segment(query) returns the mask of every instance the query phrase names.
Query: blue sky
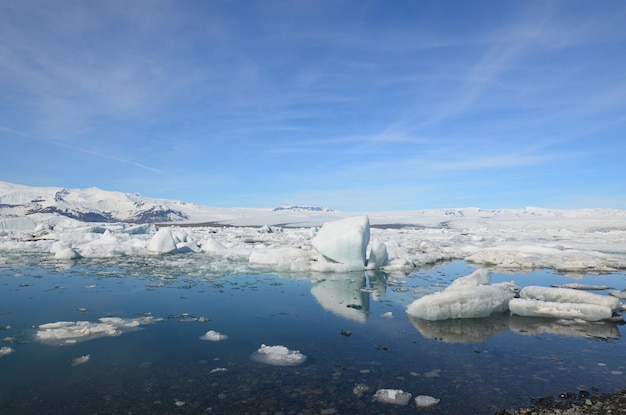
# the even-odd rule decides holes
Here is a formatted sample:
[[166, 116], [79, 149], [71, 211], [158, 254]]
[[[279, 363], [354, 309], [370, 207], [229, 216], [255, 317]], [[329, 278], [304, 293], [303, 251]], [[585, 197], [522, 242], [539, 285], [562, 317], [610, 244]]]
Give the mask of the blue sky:
[[535, 206], [561, 208], [600, 207], [626, 208], [626, 2], [620, 1], [301, 1], [0, 1], [0, 180], [33, 186], [94, 187], [223, 207], [271, 207], [294, 204], [323, 206], [346, 211], [370, 211], [472, 206], [490, 208]]

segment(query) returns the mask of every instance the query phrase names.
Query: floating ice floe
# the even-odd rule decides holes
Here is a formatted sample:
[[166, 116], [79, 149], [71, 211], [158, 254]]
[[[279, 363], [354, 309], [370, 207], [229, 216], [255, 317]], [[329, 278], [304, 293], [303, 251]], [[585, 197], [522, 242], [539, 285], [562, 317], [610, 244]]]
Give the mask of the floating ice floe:
[[14, 352], [15, 351], [13, 348], [6, 346], [0, 348], [0, 357], [3, 357], [8, 355]]
[[53, 345], [71, 345], [81, 341], [89, 340], [106, 336], [117, 336], [122, 334], [123, 332], [138, 328], [139, 326], [156, 322], [161, 321], [160, 319], [148, 316], [132, 319], [124, 319], [116, 317], [108, 317], [100, 318], [99, 322], [79, 321], [61, 321], [39, 325], [35, 336], [36, 340]]
[[224, 334], [217, 332], [218, 331], [209, 330], [202, 336], [200, 336], [200, 339], [209, 341], [216, 342], [222, 341], [228, 339], [228, 336]]
[[72, 366], [76, 366], [87, 363], [91, 358], [90, 359], [90, 355], [85, 355], [72, 359], [70, 365]]
[[412, 396], [411, 393], [405, 392], [399, 389], [378, 389], [371, 400], [378, 402], [399, 405], [407, 405]]
[[476, 318], [487, 317], [494, 313], [503, 312], [509, 310], [509, 301], [514, 298], [518, 287], [511, 283], [500, 283], [488, 285], [481, 285], [489, 281], [488, 273], [482, 270], [478, 270], [467, 276], [454, 280], [450, 286], [439, 292], [425, 296], [416, 300], [407, 307], [407, 315], [431, 321], [465, 318]]
[[416, 407], [421, 408], [429, 408], [437, 405], [440, 401], [441, 400], [427, 395], [420, 395], [415, 398]]
[[614, 312], [621, 309], [621, 300], [615, 297], [590, 293], [570, 288], [558, 288], [534, 286], [527, 286], [520, 291], [520, 298], [511, 300], [509, 304], [510, 310], [517, 315], [529, 317], [546, 317], [564, 319], [579, 319], [587, 321], [598, 321], [611, 319]]
[[278, 366], [296, 366], [302, 364], [306, 360], [307, 356], [301, 353], [297, 350], [290, 350], [284, 346], [269, 346], [262, 344], [260, 348], [256, 352], [251, 355], [251, 359], [258, 362]]

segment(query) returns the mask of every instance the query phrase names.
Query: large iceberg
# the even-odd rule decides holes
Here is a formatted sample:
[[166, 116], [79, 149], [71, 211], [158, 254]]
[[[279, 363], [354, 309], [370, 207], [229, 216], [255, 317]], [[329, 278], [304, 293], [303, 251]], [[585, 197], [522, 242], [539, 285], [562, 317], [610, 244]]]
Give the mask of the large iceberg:
[[442, 291], [425, 296], [416, 300], [407, 307], [407, 315], [430, 321], [464, 318], [478, 318], [487, 317], [494, 313], [507, 311], [509, 302], [516, 295], [517, 287], [512, 283], [500, 283], [488, 285], [482, 285], [489, 281], [488, 272], [479, 270], [467, 276], [457, 279], [448, 287]]
[[366, 257], [367, 249], [370, 237], [370, 225], [368, 216], [357, 216], [324, 223], [311, 242], [314, 248], [325, 257], [333, 261], [345, 264], [352, 269], [363, 269], [366, 264]]

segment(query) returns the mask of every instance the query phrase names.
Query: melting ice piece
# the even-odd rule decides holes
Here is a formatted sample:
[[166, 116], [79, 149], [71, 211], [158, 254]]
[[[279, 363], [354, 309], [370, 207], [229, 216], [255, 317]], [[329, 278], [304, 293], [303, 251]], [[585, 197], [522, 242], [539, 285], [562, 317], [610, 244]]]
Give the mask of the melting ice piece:
[[415, 398], [416, 407], [421, 408], [427, 408], [432, 407], [436, 405], [440, 402], [440, 399], [425, 395], [420, 395]]
[[85, 355], [83, 356], [82, 356], [72, 359], [71, 364], [71, 366], [77, 366], [86, 363], [90, 360], [90, 355]]
[[372, 399], [377, 402], [393, 404], [398, 405], [407, 405], [412, 396], [411, 394], [402, 390], [396, 389], [378, 389]]
[[515, 314], [526, 317], [542, 317], [566, 319], [579, 319], [587, 321], [597, 321], [606, 320], [612, 317], [612, 309], [601, 305], [580, 303], [559, 302], [522, 298], [518, 298], [510, 300], [509, 305], [510, 310]]
[[212, 330], [208, 330], [203, 336], [200, 336], [200, 339], [215, 342], [217, 342], [228, 339], [228, 336], [224, 334]]
[[0, 357], [3, 357], [8, 355], [14, 352], [15, 351], [14, 349], [10, 347], [5, 346], [0, 348]]
[[426, 320], [433, 321], [461, 318], [478, 318], [487, 317], [491, 314], [508, 310], [509, 302], [515, 295], [515, 286], [511, 283], [499, 283], [490, 285], [464, 286], [453, 289], [446, 289], [440, 292], [428, 295], [416, 300], [407, 307], [407, 313], [411, 316]]
[[304, 354], [302, 354], [297, 350], [290, 350], [284, 346], [267, 346], [263, 343], [260, 348], [256, 352], [252, 354], [250, 358], [255, 361], [262, 363], [279, 366], [294, 366], [302, 364], [307, 358]]
[[92, 339], [105, 336], [116, 336], [120, 335], [125, 331], [135, 329], [141, 325], [153, 323], [162, 320], [149, 316], [132, 319], [124, 319], [116, 317], [104, 317], [99, 319], [99, 322], [79, 321], [62, 321], [40, 325], [35, 335], [37, 340], [46, 343], [56, 345], [71, 345], [79, 341]]
[[591, 293], [570, 288], [555, 288], [536, 286], [526, 286], [520, 292], [520, 298], [525, 299], [534, 299], [547, 302], [568, 303], [578, 303], [602, 306], [616, 311], [620, 309], [621, 300], [613, 296], [609, 296]]
[[326, 222], [318, 232], [311, 242], [314, 248], [324, 256], [333, 261], [346, 264], [355, 269], [362, 269], [366, 263], [366, 252], [370, 237], [370, 225], [368, 216], [357, 216], [331, 222]]

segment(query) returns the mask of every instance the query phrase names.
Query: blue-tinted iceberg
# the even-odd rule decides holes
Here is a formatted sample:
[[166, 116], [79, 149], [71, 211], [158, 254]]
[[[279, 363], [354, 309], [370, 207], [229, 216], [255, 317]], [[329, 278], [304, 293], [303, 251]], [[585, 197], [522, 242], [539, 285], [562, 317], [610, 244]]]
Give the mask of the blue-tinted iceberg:
[[314, 248], [325, 257], [333, 261], [345, 264], [352, 269], [363, 269], [366, 264], [366, 257], [367, 249], [370, 237], [370, 225], [368, 216], [357, 216], [331, 222], [324, 223], [311, 242]]

